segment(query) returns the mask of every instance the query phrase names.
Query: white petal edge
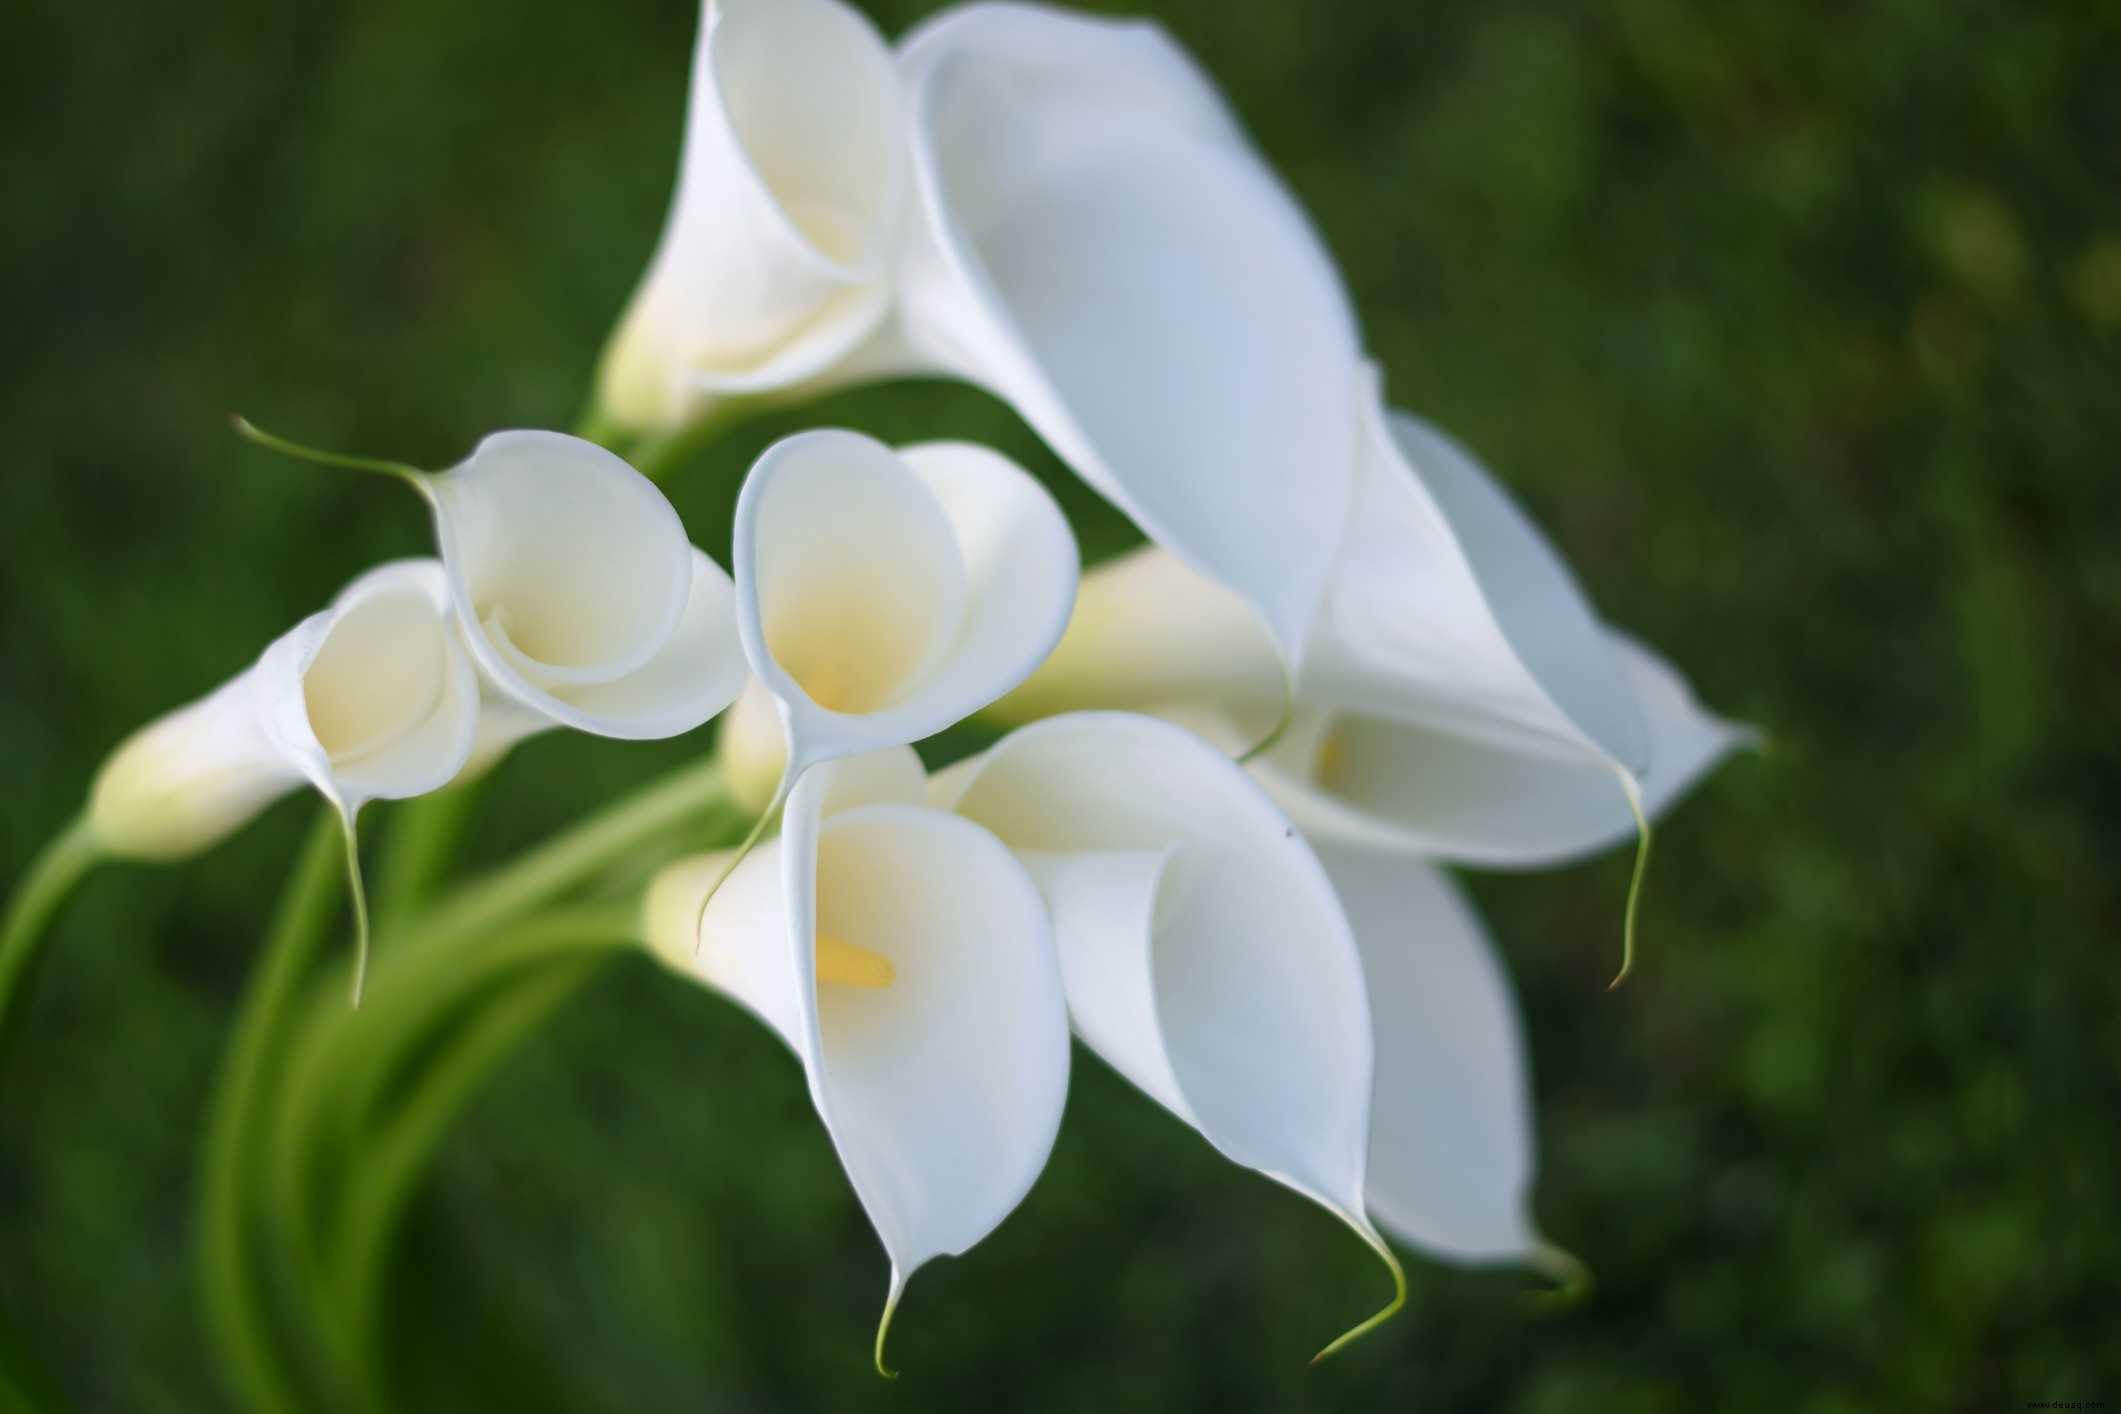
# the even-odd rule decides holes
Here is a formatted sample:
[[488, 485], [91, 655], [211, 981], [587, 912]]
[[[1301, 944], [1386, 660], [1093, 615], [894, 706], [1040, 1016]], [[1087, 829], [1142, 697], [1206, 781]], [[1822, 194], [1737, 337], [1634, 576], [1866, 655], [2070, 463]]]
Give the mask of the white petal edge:
[[1269, 720], [1280, 711], [1285, 688], [1279, 655], [1244, 596], [1195, 572], [1152, 543], [1103, 563], [1083, 573], [1071, 619], [1058, 645], [1025, 682], [982, 715], [1014, 725], [1067, 711], [1105, 709], [1149, 710], [1170, 702], [1244, 703], [1265, 709]]
[[650, 266], [608, 349], [599, 382], [604, 406], [626, 425], [668, 430], [702, 410], [706, 394], [780, 389], [817, 377], [876, 331], [890, 307], [890, 280], [907, 198], [900, 93], [890, 53], [868, 19], [837, 0], [712, 0], [704, 7], [693, 69], [684, 151], [673, 207]]
[[899, 310], [906, 339], [930, 359], [1008, 400], [1076, 472], [1184, 561], [1248, 596], [1289, 664], [1299, 661], [1341, 533], [1355, 433], [1349, 409], [1360, 346], [1335, 265], [1301, 210], [1251, 145], [1192, 60], [1156, 26], [1098, 20], [1026, 4], [961, 6], [919, 27], [901, 43], [919, 208], [909, 231]]
[[1406, 720], [1513, 749], [1569, 753], [1639, 774], [1648, 760], [1648, 735], [1588, 602], [1554, 547], [1488, 472], [1435, 429], [1405, 414], [1384, 412], [1376, 370], [1370, 369], [1361, 404], [1362, 432], [1346, 534], [1298, 687], [1299, 701]]
[[[457, 617], [468, 647], [488, 687], [532, 715], [593, 734], [631, 739], [663, 738], [696, 728], [728, 705], [742, 685], [743, 662], [734, 630], [733, 591], [726, 573], [686, 541], [683, 525], [663, 494], [622, 459], [591, 442], [557, 433], [513, 430], [490, 435], [459, 468], [425, 479]], [[494, 738], [526, 735], [528, 724], [516, 720]]]
[[[308, 781], [349, 820], [369, 799], [410, 797], [438, 788], [457, 774], [471, 750], [477, 722], [477, 691], [470, 664], [455, 636], [439, 564], [412, 559], [379, 566], [352, 581], [329, 606], [274, 641], [248, 670], [201, 700], [148, 724], [122, 744], [101, 770], [91, 792], [90, 827], [101, 848], [115, 856], [159, 860], [184, 857], [215, 844], [289, 789]], [[318, 721], [337, 753], [319, 739]]]
[[[1014, 732], [952, 780], [955, 810], [992, 830], [1036, 866], [1033, 874], [1049, 887], [1065, 985], [1086, 1042], [1235, 1162], [1268, 1175], [1330, 1209], [1376, 1245], [1361, 1203], [1370, 1097], [1371, 1043], [1360, 959], [1330, 884], [1308, 846], [1244, 773], [1206, 742], [1168, 723], [1124, 713], [1080, 713], [1047, 719]], [[1137, 1028], [1124, 1046], [1110, 1043], [1117, 1027]]]
[[920, 740], [977, 711], [1022, 681], [1051, 650], [1066, 626], [1076, 587], [1077, 550], [1064, 516], [1036, 480], [998, 453], [962, 442], [922, 444], [896, 452], [857, 433], [820, 429], [783, 440], [759, 458], [739, 495], [734, 532], [739, 628], [752, 669], [778, 702], [789, 746], [788, 781], [822, 761]]
[[[822, 819], [836, 772], [813, 776], [792, 793], [784, 827], [782, 870], [805, 1058], [814, 1100], [893, 1264], [886, 1319], [913, 1270], [934, 1256], [963, 1253], [1017, 1206], [1043, 1167], [1061, 1122], [1069, 1062], [1066, 1015], [1043, 902], [1028, 875], [999, 841], [967, 820], [922, 806], [887, 802], [854, 806]], [[882, 954], [898, 969], [897, 981], [882, 991], [820, 996], [811, 941], [822, 930]]]
[[1536, 1159], [1526, 1052], [1515, 999], [1504, 969], [1475, 912], [1454, 883], [1437, 868], [1415, 859], [1320, 843], [1317, 852], [1336, 889], [1364, 959], [1376, 1046], [1376, 1074], [1367, 1184], [1368, 1211], [1387, 1232], [1436, 1257], [1463, 1264], [1533, 1262], [1544, 1245], [1528, 1207]]
[[[780, 1034], [804, 1064], [813, 1102], [892, 1263], [885, 1326], [911, 1274], [932, 1257], [966, 1252], [1022, 1201], [1050, 1153], [1064, 1107], [1069, 1061], [1066, 1013], [1043, 900], [1016, 858], [990, 834], [959, 816], [918, 804], [924, 773], [910, 747], [827, 764], [806, 776], [789, 799], [784, 831], [743, 860], [716, 891], [696, 934], [701, 898], [725, 870], [727, 851], [684, 861], [659, 875], [646, 904], [646, 934], [666, 963], [727, 993]], [[896, 975], [880, 990], [820, 984], [815, 941], [821, 932], [883, 956]]]
[[[1346, 842], [1493, 868], [1546, 868], [1586, 858], [1637, 838], [1638, 830], [1624, 786], [1609, 766], [1496, 746], [1415, 725], [1366, 717], [1303, 713], [1282, 742], [1251, 767], [1270, 793], [1313, 840]], [[1704, 711], [1677, 669], [1646, 647], [1617, 631], [1603, 630], [1650, 732], [1651, 761], [1639, 784], [1645, 816], [1656, 820], [1733, 750], [1756, 740], [1750, 730]], [[1336, 753], [1340, 758], [1334, 770], [1321, 779], [1319, 757]], [[1232, 741], [1242, 734], [1233, 726], [1222, 731]], [[1337, 733], [1340, 745], [1328, 751], [1326, 741]]]

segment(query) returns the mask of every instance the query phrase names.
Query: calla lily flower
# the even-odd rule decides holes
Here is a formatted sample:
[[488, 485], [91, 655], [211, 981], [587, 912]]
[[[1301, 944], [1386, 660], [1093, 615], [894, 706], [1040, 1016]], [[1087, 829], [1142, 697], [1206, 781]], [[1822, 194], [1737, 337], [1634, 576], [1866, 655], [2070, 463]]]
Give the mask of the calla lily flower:
[[889, 309], [902, 214], [908, 197], [898, 81], [884, 43], [864, 16], [835, 0], [709, 0], [702, 15], [677, 195], [659, 246], [605, 356], [600, 389], [606, 412], [627, 426], [668, 431], [697, 413], [715, 396], [781, 388], [813, 379], [839, 362], [877, 329]]
[[[1343, 840], [1492, 867], [1547, 867], [1587, 857], [1636, 837], [1640, 827], [1628, 794], [1616, 790], [1610, 766], [1582, 758], [1497, 747], [1486, 742], [1379, 715], [1300, 711], [1285, 736], [1254, 763], [1255, 772], [1284, 809], [1315, 839]], [[1631, 782], [1645, 819], [1656, 820], [1730, 752], [1757, 740], [1753, 731], [1704, 711], [1678, 670], [1645, 646], [1613, 630], [1603, 634], [1645, 719], [1652, 745], [1648, 770]], [[1245, 729], [1226, 723], [1218, 733], [1225, 742], [1243, 742]]]
[[166, 862], [201, 852], [240, 828], [271, 802], [306, 782], [351, 821], [366, 801], [419, 796], [449, 783], [470, 757], [479, 720], [479, 694], [472, 666], [454, 630], [447, 583], [439, 562], [409, 559], [380, 566], [352, 581], [332, 603], [272, 643], [252, 667], [214, 692], [147, 725], [123, 743], [102, 767], [91, 792], [87, 825], [101, 853], [113, 857]]
[[1303, 665], [1302, 700], [1394, 716], [1503, 746], [1582, 758], [1627, 777], [1647, 769], [1651, 742], [1638, 704], [1585, 596], [1558, 552], [1495, 480], [1456, 444], [1416, 417], [1385, 412], [1373, 369], [1361, 407], [1363, 430], [1345, 539], [1322, 608], [1313, 652]]
[[[1370, 407], [1345, 540], [1299, 675], [1289, 727], [1253, 765], [1276, 798], [1314, 839], [1352, 839], [1480, 865], [1522, 867], [1552, 864], [1603, 849], [1638, 832], [1637, 815], [1662, 810], [1748, 734], [1702, 710], [1678, 673], [1644, 647], [1601, 626], [1558, 553], [1485, 470], [1426, 423]], [[1241, 596], [1192, 572], [1160, 549], [1150, 547], [1088, 573], [1067, 635], [1044, 667], [990, 713], [1006, 723], [1088, 706], [1131, 707], [1178, 719], [1236, 753], [1259, 741], [1281, 710], [1272, 643], [1248, 626]]]
[[775, 1030], [803, 1062], [815, 1106], [891, 1261], [890, 1289], [875, 1352], [880, 1371], [889, 1322], [911, 1273], [933, 1256], [966, 1252], [1016, 1207], [1046, 1163], [1062, 1115], [1069, 1063], [1067, 1023], [1046, 912], [1037, 887], [1002, 843], [969, 820], [920, 804], [924, 775], [910, 748], [839, 762], [809, 774], [788, 799], [782, 834], [751, 853], [717, 890], [729, 852], [682, 861], [660, 874], [646, 901], [646, 936], [670, 966], [727, 994]]
[[1338, 1215], [1390, 1264], [1400, 1291], [1392, 1306], [1321, 1353], [1329, 1353], [1396, 1309], [1405, 1292], [1398, 1264], [1365, 1213], [1364, 1189], [1371, 1107], [1372, 1043], [1362, 964], [1331, 883], [1308, 846], [1255, 784], [1214, 747], [1169, 723], [1122, 712], [1053, 717], [1013, 733], [985, 754], [934, 778], [930, 796], [990, 830], [1022, 858], [1047, 898], [1073, 1028], [1094, 1051], [1233, 1161], [1272, 1177]]
[[1362, 956], [1376, 1041], [1376, 1072], [1366, 1189], [1368, 1210], [1384, 1230], [1433, 1255], [1459, 1264], [1529, 1264], [1573, 1285], [1586, 1279], [1581, 1264], [1542, 1238], [1529, 1210], [1535, 1151], [1524, 1039], [1508, 978], [1474, 911], [1447, 875], [1432, 866], [1391, 853], [1322, 842], [1317, 851], [1345, 910]]
[[510, 431], [487, 436], [462, 465], [440, 474], [405, 473], [431, 505], [449, 592], [464, 638], [488, 688], [489, 708], [478, 748], [482, 759], [532, 731], [564, 725], [607, 738], [648, 739], [677, 735], [703, 724], [734, 700], [745, 673], [729, 575], [687, 541], [683, 525], [663, 494], [622, 459], [585, 440], [550, 432]]
[[704, 13], [678, 194], [662, 242], [606, 356], [601, 394], [605, 412], [630, 428], [666, 430], [703, 414], [714, 397], [807, 391], [864, 378], [924, 373], [961, 377], [1005, 398], [1077, 472], [1189, 564], [1248, 595], [1287, 663], [1299, 658], [1341, 533], [1355, 432], [1345, 412], [1360, 357], [1355, 322], [1330, 254], [1202, 71], [1161, 29], [1019, 4], [961, 5], [908, 34], [893, 63], [865, 19], [835, 0], [711, 0]]
[[366, 969], [368, 930], [356, 840], [356, 817], [369, 800], [410, 798], [444, 787], [469, 764], [482, 726], [478, 680], [456, 630], [446, 573], [435, 560], [386, 563], [355, 580], [325, 609], [273, 642], [249, 670], [205, 698], [153, 722], [120, 745], [102, 767], [92, 789], [85, 826], [97, 855], [166, 862], [201, 852], [239, 828], [275, 799], [306, 782], [335, 807], [343, 823], [357, 939], [352, 999], [358, 1006]]
[[893, 450], [857, 433], [829, 430], [798, 434], [767, 449], [739, 493], [734, 533], [738, 625], [752, 670], [777, 705], [784, 740], [783, 793], [813, 764], [917, 741], [971, 714], [1022, 681], [1049, 652], [1065, 628], [1076, 591], [1077, 551], [1065, 518], [1038, 482], [995, 451], [963, 443], [932, 443]]
[[900, 294], [902, 337], [930, 365], [986, 387], [1011, 403], [1073, 469], [1188, 565], [1247, 595], [1287, 663], [1299, 661], [1342, 532], [1353, 438], [1346, 404], [1360, 357], [1356, 325], [1333, 261], [1294, 199], [1259, 156], [1204, 72], [1156, 25], [1108, 21], [1031, 5], [994, 3], [958, 6], [912, 31], [899, 45], [919, 207], [909, 234]]

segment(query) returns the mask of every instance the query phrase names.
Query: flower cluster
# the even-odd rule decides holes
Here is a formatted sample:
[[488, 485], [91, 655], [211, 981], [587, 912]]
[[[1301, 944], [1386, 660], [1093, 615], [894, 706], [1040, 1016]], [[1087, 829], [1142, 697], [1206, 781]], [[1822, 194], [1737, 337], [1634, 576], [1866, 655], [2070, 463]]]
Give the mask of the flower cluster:
[[[892, 448], [847, 430], [808, 430], [770, 447], [740, 489], [730, 573], [695, 547], [658, 487], [609, 449], [559, 432], [498, 432], [439, 475], [381, 463], [432, 510], [437, 556], [371, 569], [219, 691], [146, 727], [115, 752], [93, 786], [84, 836], [102, 856], [171, 860], [203, 850], [303, 783], [352, 822], [365, 801], [422, 795], [485, 770], [525, 735], [557, 725], [627, 739], [677, 736], [724, 713], [719, 760], [751, 839], [666, 866], [641, 893], [639, 939], [676, 972], [736, 999], [785, 1039], [892, 1265], [888, 1313], [921, 1263], [977, 1244], [1036, 1182], [1061, 1122], [1073, 1036], [1229, 1157], [1337, 1214], [1400, 1275], [1387, 1235], [1448, 1260], [1573, 1270], [1530, 1215], [1533, 1148], [1524, 1047], [1504, 970], [1442, 864], [1546, 866], [1631, 840], [1746, 735], [1703, 709], [1671, 665], [1598, 618], [1554, 548], [1474, 457], [1427, 422], [1389, 407], [1326, 249], [1201, 70], [1161, 29], [1015, 3], [966, 4], [889, 45], [841, 0], [708, 0], [699, 39], [678, 193], [658, 250], [605, 355], [595, 431], [616, 446], [853, 381], [922, 373], [968, 379], [1007, 400], [1077, 474], [1135, 520], [1150, 544], [1082, 575], [1069, 523], [1036, 479], [992, 449], [953, 441]], [[990, 748], [931, 773], [912, 746], [972, 716], [1006, 732]]]

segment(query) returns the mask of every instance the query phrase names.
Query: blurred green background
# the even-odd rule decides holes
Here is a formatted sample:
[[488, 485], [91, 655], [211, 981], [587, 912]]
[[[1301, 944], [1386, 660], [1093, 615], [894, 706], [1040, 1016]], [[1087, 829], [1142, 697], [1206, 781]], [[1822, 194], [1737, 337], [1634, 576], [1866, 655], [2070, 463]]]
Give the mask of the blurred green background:
[[[886, 1267], [780, 1043], [738, 1011], [639, 962], [613, 965], [499, 1077], [448, 1145], [410, 1231], [397, 1310], [399, 1362], [416, 1408], [605, 1411], [715, 1408], [1985, 1410], [2121, 1394], [2121, 476], [2121, 10], [2093, 5], [1621, 1], [1537, 4], [1176, 0], [1152, 9], [1206, 61], [1339, 254], [1394, 394], [1479, 448], [1567, 549], [1604, 611], [1673, 655], [1717, 708], [1764, 725], [1776, 751], [1729, 764], [1660, 831], [1635, 979], [1609, 995], [1628, 861], [1473, 882], [1522, 990], [1538, 1082], [1544, 1227], [1598, 1269], [1596, 1299], [1557, 1317], [1526, 1309], [1527, 1276], [1418, 1266], [1407, 1314], [1326, 1367], [1305, 1358], [1383, 1298], [1375, 1263], [1329, 1218], [1210, 1149], [1084, 1055], [1053, 1164], [1022, 1210], [969, 1256], [925, 1271], [895, 1326], [896, 1386], [867, 1366]], [[571, 424], [602, 338], [650, 250], [669, 193], [696, 12], [686, 0], [208, 0], [117, 8], [12, 0], [0, 20], [0, 614], [0, 879], [12, 880], [126, 729], [224, 679], [369, 561], [426, 545], [420, 508], [385, 485], [266, 457], [225, 432], [229, 409], [309, 441], [443, 466], [490, 428]], [[72, 909], [0, 1090], [0, 1315], [81, 1410], [227, 1409], [191, 1295], [192, 1182], [200, 1114], [271, 896], [313, 808], [300, 803], [189, 868], [111, 870]], [[810, 422], [985, 439], [1068, 485], [1012, 415], [969, 390], [906, 384], [740, 427], [672, 487], [698, 541], [724, 555], [734, 481], [767, 440]], [[506, 764], [472, 847], [490, 859], [702, 748], [552, 736]], [[1093, 551], [1123, 544], [1124, 525], [1071, 492]], [[891, 34], [931, 7], [872, 4]]]

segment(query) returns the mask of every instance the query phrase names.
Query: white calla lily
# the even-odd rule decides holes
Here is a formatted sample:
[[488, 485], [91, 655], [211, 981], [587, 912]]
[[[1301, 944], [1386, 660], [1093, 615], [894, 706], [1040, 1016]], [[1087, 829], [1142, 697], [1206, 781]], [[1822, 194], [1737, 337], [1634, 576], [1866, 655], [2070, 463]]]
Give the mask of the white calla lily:
[[1064, 1106], [1069, 1060], [1066, 1016], [1045, 908], [1032, 880], [999, 840], [966, 819], [919, 804], [923, 772], [910, 748], [835, 763], [806, 777], [789, 798], [783, 834], [754, 851], [717, 890], [727, 852], [681, 862], [664, 871], [648, 894], [646, 932], [669, 965], [730, 995], [777, 1031], [804, 1063], [813, 1101], [892, 1263], [889, 1293], [875, 1352], [880, 1371], [890, 1318], [913, 1271], [934, 1256], [963, 1253], [992, 1230], [1025, 1196], [1049, 1155]]
[[356, 921], [355, 1004], [360, 998], [367, 953], [367, 926], [354, 827], [359, 811], [369, 800], [410, 798], [438, 789], [458, 776], [472, 756], [482, 720], [477, 676], [457, 634], [444, 567], [432, 560], [408, 560], [380, 565], [349, 584], [327, 609], [311, 616], [270, 645], [251, 668], [208, 696], [151, 723], [123, 742], [100, 770], [91, 792], [86, 827], [95, 852], [115, 859], [174, 860], [197, 853], [222, 840], [283, 794], [307, 782], [336, 809], [343, 823]]
[[[1305, 831], [1499, 868], [1542, 866], [1584, 856], [1632, 836], [1750, 733], [1702, 710], [1677, 672], [1645, 648], [1600, 625], [1557, 552], [1485, 469], [1427, 425], [1377, 405], [1372, 381], [1346, 538], [1296, 683], [1294, 712], [1253, 768]], [[1280, 713], [1271, 642], [1247, 625], [1243, 598], [1150, 546], [1086, 574], [1070, 629], [1045, 666], [989, 714], [1006, 723], [1088, 706], [1129, 707], [1180, 720], [1237, 754], [1261, 740]]]
[[1110, 1064], [1236, 1162], [1274, 1178], [1340, 1216], [1391, 1265], [1399, 1291], [1391, 1307], [1328, 1348], [1326, 1354], [1396, 1310], [1405, 1293], [1398, 1263], [1366, 1217], [1363, 1195], [1371, 1089], [1371, 1032], [1361, 962], [1330, 883], [1308, 846], [1256, 785], [1211, 745], [1169, 723], [1125, 713], [1083, 713], [1051, 718], [1015, 732], [971, 764], [935, 778], [931, 796], [992, 831], [1022, 857], [1048, 899], [1071, 1018], [1079, 1035]]
[[1010, 402], [1075, 471], [1187, 563], [1248, 596], [1289, 664], [1299, 660], [1342, 531], [1353, 430], [1346, 409], [1360, 354], [1355, 322], [1333, 262], [1296, 202], [1256, 152], [1205, 74], [1160, 28], [1020, 4], [972, 4], [953, 9], [912, 31], [900, 44], [918, 199], [899, 296], [903, 339], [929, 364], [985, 386]]
[[1650, 742], [1638, 707], [1592, 609], [1560, 554], [1494, 478], [1453, 442], [1417, 418], [1384, 410], [1373, 368], [1362, 404], [1362, 437], [1345, 541], [1322, 607], [1312, 655], [1304, 662], [1299, 700], [1424, 723], [1454, 734], [1519, 749], [1579, 756], [1627, 777], [1647, 769]]
[[[777, 705], [785, 741], [747, 732], [754, 752], [782, 749], [782, 793], [815, 763], [917, 741], [966, 717], [1021, 682], [1050, 651], [1067, 624], [1076, 588], [1077, 550], [1065, 518], [1037, 481], [998, 453], [965, 443], [932, 443], [893, 450], [857, 433], [828, 430], [797, 434], [768, 449], [748, 476], [737, 503], [734, 536], [738, 627], [752, 670]], [[764, 775], [755, 762], [739, 772]]]
[[[1615, 790], [1611, 767], [1579, 756], [1515, 750], [1405, 721], [1357, 712], [1301, 711], [1289, 732], [1254, 764], [1255, 772], [1284, 809], [1315, 839], [1334, 839], [1501, 868], [1550, 867], [1587, 857], [1637, 837], [1640, 828], [1627, 793]], [[1644, 817], [1655, 821], [1732, 750], [1756, 741], [1754, 732], [1704, 711], [1678, 670], [1645, 646], [1609, 628], [1604, 636], [1643, 715], [1651, 743], [1649, 767], [1635, 783]], [[1219, 732], [1225, 742], [1243, 741], [1245, 730], [1231, 723]]]
[[838, 363], [878, 328], [888, 310], [907, 188], [898, 81], [885, 43], [865, 17], [835, 0], [710, 0], [703, 8], [677, 193], [660, 244], [605, 356], [600, 391], [606, 412], [627, 427], [667, 430], [698, 414], [712, 397], [785, 387], [810, 380]]
[[202, 851], [242, 826], [273, 800], [307, 782], [350, 820], [368, 800], [409, 798], [437, 789], [456, 777], [470, 754], [480, 715], [476, 676], [453, 629], [445, 576], [433, 560], [408, 560], [381, 565], [351, 582], [326, 609], [306, 619], [268, 647], [252, 667], [211, 694], [140, 729], [114, 752], [95, 780], [89, 807], [89, 828], [101, 852], [122, 859], [173, 860]]
[[1529, 1209], [1536, 1154], [1524, 1037], [1508, 976], [1475, 911], [1447, 875], [1422, 861], [1347, 845], [1319, 843], [1318, 855], [1337, 891], [1364, 960], [1376, 1046], [1376, 1074], [1366, 1190], [1369, 1211], [1384, 1230], [1433, 1255], [1463, 1265], [1527, 1263], [1574, 1287], [1588, 1279], [1580, 1263], [1542, 1237]]
[[495, 698], [481, 742], [482, 755], [532, 731], [559, 724], [606, 737], [649, 739], [677, 735], [699, 726], [729, 705], [742, 685], [745, 672], [729, 575], [687, 541], [681, 521], [662, 493], [623, 460], [593, 443], [558, 433], [512, 430], [487, 436], [464, 463], [447, 472], [406, 476], [430, 502], [450, 593], [468, 646]]

